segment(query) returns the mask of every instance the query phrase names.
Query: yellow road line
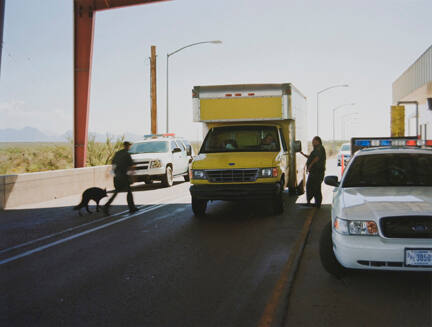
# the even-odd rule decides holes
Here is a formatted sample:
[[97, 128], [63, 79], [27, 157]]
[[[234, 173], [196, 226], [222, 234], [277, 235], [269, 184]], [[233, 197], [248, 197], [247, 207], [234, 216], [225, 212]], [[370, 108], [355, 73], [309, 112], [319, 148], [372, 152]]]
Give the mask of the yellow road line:
[[266, 306], [263, 314], [257, 326], [260, 327], [270, 327], [273, 322], [279, 306], [281, 298], [289, 283], [293, 281], [298, 265], [295, 263], [299, 262], [305, 243], [307, 237], [309, 233], [313, 217], [317, 209], [314, 209], [307, 218], [303, 226], [299, 237], [296, 242], [277, 282], [274, 288], [269, 301]]

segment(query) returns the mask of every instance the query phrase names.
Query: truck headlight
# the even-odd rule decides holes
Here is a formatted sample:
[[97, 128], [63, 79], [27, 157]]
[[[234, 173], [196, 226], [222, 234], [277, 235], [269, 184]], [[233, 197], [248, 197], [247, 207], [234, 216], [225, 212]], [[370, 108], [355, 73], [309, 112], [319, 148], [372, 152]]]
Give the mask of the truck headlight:
[[207, 179], [206, 176], [205, 171], [203, 170], [192, 170], [192, 178], [195, 179]]
[[259, 177], [263, 178], [276, 177], [278, 176], [278, 172], [277, 168], [276, 168], [272, 167], [274, 168], [260, 168], [259, 171]]
[[159, 160], [153, 160], [152, 162], [151, 160], [150, 168], [160, 168], [161, 166], [161, 161]]
[[374, 221], [354, 220], [347, 220], [336, 217], [333, 226], [336, 232], [345, 235], [362, 235], [371, 236], [378, 235], [378, 229], [377, 225]]

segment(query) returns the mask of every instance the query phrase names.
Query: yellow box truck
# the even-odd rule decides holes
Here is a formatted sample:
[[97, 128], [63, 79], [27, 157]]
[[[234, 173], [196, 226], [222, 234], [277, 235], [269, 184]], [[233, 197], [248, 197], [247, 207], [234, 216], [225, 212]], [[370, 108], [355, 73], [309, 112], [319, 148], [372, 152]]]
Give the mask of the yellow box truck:
[[274, 213], [279, 214], [283, 212], [282, 192], [287, 188], [291, 194], [304, 191], [304, 157], [297, 152], [301, 152], [301, 144], [307, 145], [306, 124], [306, 98], [290, 83], [282, 84], [253, 84], [206, 86], [194, 86], [193, 91], [193, 109], [194, 121], [204, 123], [205, 137], [198, 154], [193, 161], [190, 172], [191, 182], [190, 192], [192, 197], [192, 208], [196, 217], [204, 216], [209, 200], [224, 200], [229, 201], [244, 200], [267, 199], [272, 206]]

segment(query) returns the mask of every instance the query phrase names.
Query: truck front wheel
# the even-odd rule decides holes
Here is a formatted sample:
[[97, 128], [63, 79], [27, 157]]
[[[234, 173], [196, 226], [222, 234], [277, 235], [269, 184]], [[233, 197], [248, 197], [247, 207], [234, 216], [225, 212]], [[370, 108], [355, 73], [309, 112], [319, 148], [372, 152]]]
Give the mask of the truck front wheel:
[[283, 187], [281, 182], [279, 190], [275, 196], [272, 200], [272, 205], [274, 214], [279, 214], [283, 213], [284, 210], [282, 192]]
[[203, 200], [192, 197], [192, 210], [195, 216], [197, 217], [201, 217], [205, 215], [205, 213], [207, 205], [208, 200]]

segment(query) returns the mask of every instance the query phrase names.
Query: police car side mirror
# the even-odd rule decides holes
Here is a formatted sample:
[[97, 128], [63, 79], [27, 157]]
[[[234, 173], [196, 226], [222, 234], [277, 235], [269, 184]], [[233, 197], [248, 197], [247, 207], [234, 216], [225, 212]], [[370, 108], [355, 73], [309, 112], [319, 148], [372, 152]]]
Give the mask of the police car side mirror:
[[302, 150], [302, 146], [301, 141], [297, 140], [299, 141], [294, 141], [294, 151], [297, 152], [301, 152]]
[[329, 176], [326, 176], [324, 180], [325, 184], [332, 186], [338, 187], [340, 184], [339, 180], [338, 182], [338, 177], [333, 175]]
[[181, 149], [177, 147], [173, 149], [172, 152], [173, 153], [181, 152]]

